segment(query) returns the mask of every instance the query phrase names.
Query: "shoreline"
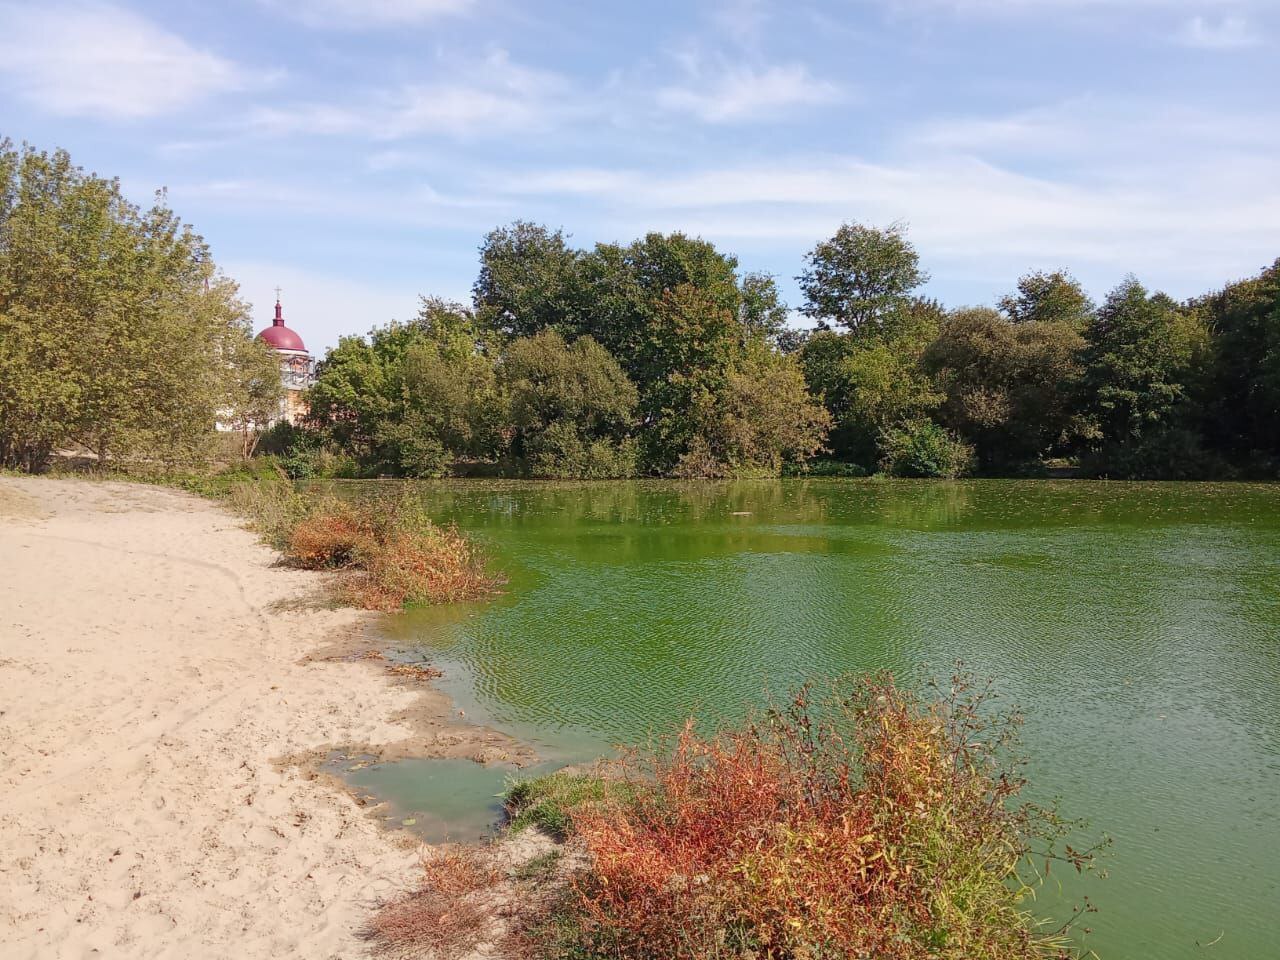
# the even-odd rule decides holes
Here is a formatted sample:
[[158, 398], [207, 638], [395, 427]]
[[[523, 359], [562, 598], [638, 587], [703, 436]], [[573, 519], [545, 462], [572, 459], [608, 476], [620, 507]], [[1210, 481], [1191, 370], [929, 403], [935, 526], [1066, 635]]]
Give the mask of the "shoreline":
[[529, 762], [532, 752], [496, 730], [457, 721], [452, 703], [427, 677], [384, 661], [370, 629], [380, 615], [324, 603], [329, 574], [289, 569], [224, 507], [170, 488], [109, 481], [0, 477], [0, 773], [0, 875], [0, 942], [14, 958], [90, 954], [128, 956], [343, 957], [366, 955], [359, 933], [379, 904], [417, 882], [420, 841], [390, 827], [321, 762], [333, 750], [373, 754], [383, 760], [422, 756]]

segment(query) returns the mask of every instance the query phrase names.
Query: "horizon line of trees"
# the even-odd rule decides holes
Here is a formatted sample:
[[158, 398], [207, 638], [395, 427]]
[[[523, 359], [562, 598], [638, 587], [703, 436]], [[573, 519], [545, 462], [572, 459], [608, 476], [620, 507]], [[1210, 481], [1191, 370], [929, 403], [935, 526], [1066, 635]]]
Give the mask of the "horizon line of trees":
[[562, 231], [519, 220], [486, 235], [469, 306], [426, 297], [415, 320], [377, 327], [366, 337], [345, 337], [319, 364], [309, 420], [301, 430], [282, 428], [270, 441], [296, 475], [435, 477], [456, 474], [557, 478], [773, 476], [793, 472], [939, 477], [1042, 474], [1050, 459], [1070, 459], [1086, 475], [1125, 478], [1211, 478], [1280, 475], [1280, 260], [1253, 277], [1182, 303], [1127, 277], [1098, 305], [1066, 271], [1027, 273], [996, 306], [949, 309], [919, 293], [928, 278], [902, 224], [880, 229], [850, 221], [807, 253], [799, 283], [813, 330], [794, 330], [771, 275], [739, 272], [736, 258], [704, 240], [673, 232], [575, 250]]
[[[470, 305], [424, 297], [417, 317], [344, 339], [321, 360], [304, 427], [274, 429], [265, 444], [296, 475], [432, 477], [453, 474], [603, 478], [641, 476], [697, 478], [886, 472], [898, 476], [1037, 475], [1051, 459], [1067, 458], [1088, 475], [1134, 478], [1280, 477], [1280, 261], [1222, 289], [1180, 303], [1128, 277], [1096, 305], [1066, 271], [1028, 273], [993, 307], [946, 308], [920, 292], [928, 278], [902, 224], [879, 228], [850, 221], [808, 251], [798, 280], [812, 330], [794, 330], [772, 276], [740, 271], [737, 259], [705, 240], [676, 232], [574, 249], [562, 231], [519, 220], [485, 236]], [[76, 168], [65, 151], [43, 152], [0, 138], [0, 467], [39, 471], [69, 445], [89, 449], [102, 465], [122, 460], [177, 464], [206, 458], [218, 423], [242, 432], [245, 452], [277, 407], [281, 387], [277, 359], [254, 335], [235, 284], [218, 271], [202, 238], [170, 210], [162, 191], [146, 209], [124, 199], [118, 182]]]

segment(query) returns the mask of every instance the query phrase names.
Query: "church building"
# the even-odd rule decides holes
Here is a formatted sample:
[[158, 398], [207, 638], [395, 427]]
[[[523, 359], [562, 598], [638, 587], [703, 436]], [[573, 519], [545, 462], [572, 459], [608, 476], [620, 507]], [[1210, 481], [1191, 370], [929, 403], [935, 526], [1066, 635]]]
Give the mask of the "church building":
[[314, 362], [299, 335], [285, 324], [282, 314], [282, 307], [279, 297], [280, 292], [277, 287], [277, 297], [272, 325], [262, 330], [257, 337], [273, 349], [279, 357], [282, 383], [284, 391], [278, 416], [274, 422], [285, 421], [296, 425], [308, 412], [304, 394], [313, 382]]

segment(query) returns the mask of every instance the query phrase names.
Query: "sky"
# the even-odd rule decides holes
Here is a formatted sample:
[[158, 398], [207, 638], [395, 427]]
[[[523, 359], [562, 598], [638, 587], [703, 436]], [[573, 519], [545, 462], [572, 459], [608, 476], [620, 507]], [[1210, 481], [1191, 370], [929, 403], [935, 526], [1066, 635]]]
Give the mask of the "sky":
[[488, 230], [521, 218], [563, 228], [577, 245], [633, 239], [651, 230], [696, 234], [737, 255], [742, 269], [770, 272], [794, 308], [804, 253], [846, 221], [905, 224], [932, 278], [926, 291], [951, 306], [992, 303], [1029, 270], [1067, 268], [1099, 299], [1128, 273], [1181, 299], [1257, 272], [1280, 253], [1280, 0], [464, 0], [125, 0], [0, 2], [0, 135], [47, 149], [63, 147], [86, 169], [117, 177], [137, 203], [164, 186], [173, 208], [210, 242], [215, 258], [265, 325], [280, 285], [288, 321], [317, 353], [343, 336], [415, 314], [419, 294], [467, 301], [477, 270], [477, 248]]

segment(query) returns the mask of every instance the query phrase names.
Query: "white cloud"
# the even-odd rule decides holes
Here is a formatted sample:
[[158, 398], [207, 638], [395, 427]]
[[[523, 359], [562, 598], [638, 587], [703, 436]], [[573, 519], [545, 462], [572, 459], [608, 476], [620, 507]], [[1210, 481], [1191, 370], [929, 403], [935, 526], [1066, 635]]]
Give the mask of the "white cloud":
[[1145, 171], [1153, 157], [1162, 157], [1165, 170], [1201, 160], [1244, 153], [1263, 157], [1280, 150], [1280, 127], [1268, 117], [1223, 110], [1210, 111], [1176, 103], [1140, 103], [1119, 98], [1077, 97], [1060, 103], [1005, 115], [950, 117], [921, 124], [907, 130], [903, 142], [909, 150], [944, 151], [1001, 158], [1069, 160], [1077, 172], [1085, 168]]
[[347, 135], [386, 142], [415, 136], [484, 137], [540, 128], [571, 106], [567, 83], [557, 75], [514, 64], [504, 51], [495, 51], [459, 79], [444, 82], [406, 85], [397, 90], [376, 93], [365, 103], [306, 102], [285, 107], [261, 107], [250, 113], [250, 124], [260, 132], [273, 135]]
[[690, 113], [710, 123], [732, 123], [779, 115], [790, 107], [813, 105], [835, 102], [843, 98], [840, 89], [833, 84], [815, 79], [803, 64], [778, 65], [762, 69], [732, 65], [710, 72], [692, 62], [690, 79], [684, 86], [669, 86], [658, 90], [657, 101], [664, 109]]
[[31, 6], [0, 5], [0, 73], [22, 98], [49, 112], [66, 115], [136, 118], [172, 112], [216, 93], [245, 88], [248, 75], [238, 64], [188, 44], [183, 38], [130, 11], [103, 4]]
[[322, 28], [373, 28], [420, 23], [444, 16], [462, 13], [472, 6], [474, 0], [260, 0], [267, 6], [310, 26]]
[[1187, 46], [1195, 48], [1217, 50], [1235, 49], [1259, 45], [1262, 41], [1261, 34], [1255, 31], [1247, 20], [1238, 16], [1227, 16], [1215, 22], [1201, 16], [1196, 16], [1187, 21], [1177, 36], [1178, 41]]
[[[1114, 278], [1131, 269], [1183, 296], [1254, 268], [1275, 258], [1275, 223], [1280, 221], [1280, 134], [1245, 132], [1280, 129], [1269, 117], [1212, 117], [1176, 114], [1162, 123], [1151, 117], [1130, 127], [1139, 131], [1108, 152], [1106, 138], [1145, 112], [1142, 104], [1131, 104], [1091, 131], [1082, 121], [1088, 109], [1075, 108], [1056, 120], [1053, 111], [1027, 118], [996, 118], [939, 128], [895, 146], [897, 157], [878, 161], [847, 155], [797, 155], [771, 162], [680, 172], [649, 173], [638, 169], [564, 169], [493, 181], [481, 186], [498, 194], [543, 200], [559, 209], [575, 201], [600, 216], [622, 237], [651, 229], [681, 229], [731, 243], [792, 247], [830, 234], [843, 219], [882, 223], [905, 220], [925, 259], [960, 276], [1020, 271], [1036, 265], [1069, 266]], [[1058, 161], [1055, 173], [1021, 171], [1020, 159], [1047, 129], [1057, 134], [1044, 149]], [[978, 149], [993, 130], [1003, 144], [988, 160]], [[1200, 141], [1218, 143], [1214, 151], [1202, 150]], [[1183, 153], [1165, 147], [1182, 142]], [[1154, 152], [1138, 156], [1143, 144]]]

